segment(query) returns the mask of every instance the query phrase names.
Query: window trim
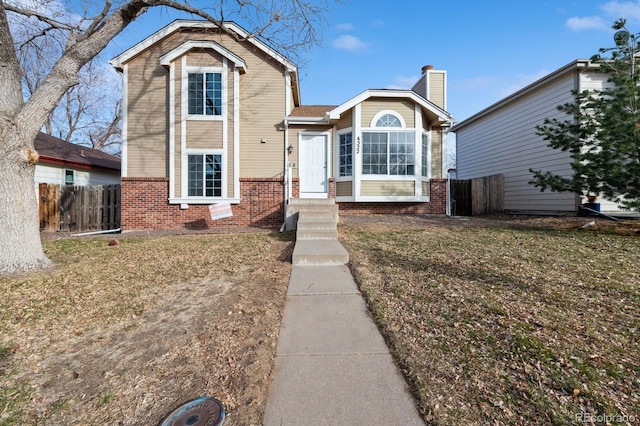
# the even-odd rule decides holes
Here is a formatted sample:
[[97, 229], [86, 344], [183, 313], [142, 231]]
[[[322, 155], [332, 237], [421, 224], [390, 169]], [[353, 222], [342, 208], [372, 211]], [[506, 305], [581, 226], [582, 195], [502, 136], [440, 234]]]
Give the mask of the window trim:
[[[75, 171], [76, 170], [70, 169], [64, 169], [63, 180], [64, 178], [64, 185], [72, 186], [75, 185], [76, 180]], [[72, 178], [71, 183], [67, 182], [67, 176], [69, 173], [69, 171]]]
[[[423, 179], [430, 180], [432, 172], [431, 169], [431, 133], [427, 131], [423, 130], [420, 134], [420, 143], [422, 144], [421, 151], [421, 171], [420, 175]], [[424, 174], [425, 169], [427, 173]]]
[[[362, 129], [362, 159], [359, 172], [361, 177], [377, 177], [413, 179], [420, 176], [417, 173], [417, 153], [415, 137], [415, 131], [411, 129], [387, 127]], [[391, 174], [391, 155], [390, 148], [391, 140], [390, 133], [404, 133], [413, 137], [413, 161], [411, 165], [413, 166], [413, 174]], [[363, 136], [368, 133], [386, 133], [386, 173], [373, 174], [364, 172], [365, 163], [364, 156], [365, 137]]]
[[[397, 112], [393, 110], [382, 110], [374, 115], [370, 123], [370, 128], [375, 129], [406, 129], [406, 123], [402, 115]], [[384, 127], [376, 126], [377, 122], [385, 115], [391, 115], [395, 117], [400, 123], [400, 127]]]
[[[355, 142], [354, 133], [351, 128], [347, 128], [337, 132], [338, 149], [336, 150], [337, 154], [337, 178], [346, 179], [352, 179], [355, 174]], [[351, 174], [347, 175], [341, 175], [342, 157], [340, 149], [341, 149], [341, 138], [345, 135], [351, 135]]]
[[[225, 162], [225, 156], [223, 150], [219, 149], [189, 149], [184, 154], [182, 162], [181, 179], [181, 186], [182, 200], [189, 200], [189, 202], [196, 200], [214, 200], [218, 201], [226, 199], [227, 187], [227, 168]], [[220, 155], [220, 170], [221, 176], [220, 183], [220, 196], [208, 196], [204, 195], [198, 196], [193, 196], [189, 195], [189, 157], [194, 155], [204, 156], [209, 155]]]
[[[185, 120], [221, 121], [226, 119], [228, 107], [227, 100], [227, 78], [224, 67], [184, 66], [182, 72], [181, 97], [182, 98], [181, 113]], [[189, 74], [208, 74], [206, 73], [220, 74], [221, 86], [221, 114], [217, 115], [195, 114], [189, 114]]]

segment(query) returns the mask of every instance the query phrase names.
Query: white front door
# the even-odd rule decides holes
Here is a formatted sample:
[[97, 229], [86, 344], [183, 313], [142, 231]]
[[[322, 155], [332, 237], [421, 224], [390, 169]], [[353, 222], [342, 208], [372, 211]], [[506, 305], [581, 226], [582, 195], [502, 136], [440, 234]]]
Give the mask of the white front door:
[[326, 197], [328, 193], [328, 176], [327, 157], [328, 139], [327, 135], [321, 134], [302, 134], [300, 141], [300, 165], [299, 169], [300, 177], [300, 187], [301, 197]]

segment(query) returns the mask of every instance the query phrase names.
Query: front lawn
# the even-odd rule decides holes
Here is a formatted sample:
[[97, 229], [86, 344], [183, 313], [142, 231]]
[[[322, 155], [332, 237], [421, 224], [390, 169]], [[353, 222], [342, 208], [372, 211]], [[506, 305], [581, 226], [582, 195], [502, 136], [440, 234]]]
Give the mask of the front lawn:
[[417, 399], [422, 414], [429, 424], [596, 424], [637, 423], [640, 418], [640, 250], [640, 223], [620, 224], [604, 223], [579, 231], [585, 219], [558, 220], [486, 221], [479, 219], [460, 221], [455, 219], [386, 221], [383, 215], [378, 221], [345, 219], [340, 227], [340, 240], [350, 253], [352, 270], [374, 316]]

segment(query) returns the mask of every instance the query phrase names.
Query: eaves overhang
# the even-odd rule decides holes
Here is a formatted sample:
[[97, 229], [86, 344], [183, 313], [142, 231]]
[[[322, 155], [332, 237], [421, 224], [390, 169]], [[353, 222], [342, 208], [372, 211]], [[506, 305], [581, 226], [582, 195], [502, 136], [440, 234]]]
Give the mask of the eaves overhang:
[[449, 131], [454, 132], [467, 126], [498, 109], [528, 94], [542, 86], [570, 72], [592, 68], [597, 68], [598, 64], [586, 59], [577, 59], [536, 81], [515, 92], [473, 115], [468, 118], [457, 123]]
[[330, 122], [327, 116], [323, 117], [308, 117], [288, 116], [286, 119], [287, 123], [291, 125], [306, 125], [304, 124], [312, 125], [316, 125], [329, 124]]
[[439, 125], [453, 124], [454, 120], [453, 116], [441, 108], [411, 90], [385, 89], [370, 89], [359, 94], [327, 113], [325, 120], [330, 121], [338, 120], [342, 113], [365, 101], [370, 98], [401, 98], [408, 99], [416, 103], [426, 110], [430, 112], [434, 115], [435, 120], [431, 121]]
[[218, 23], [202, 20], [175, 20], [166, 26], [112, 59], [108, 62], [117, 70], [122, 71], [124, 64], [150, 47], [165, 38], [182, 29], [216, 29], [221, 27], [230, 34], [236, 34], [240, 39], [245, 40], [274, 59], [286, 68], [288, 72], [297, 73], [297, 66], [285, 57], [234, 22], [228, 21]]
[[247, 65], [243, 59], [218, 43], [214, 41], [206, 40], [188, 40], [160, 57], [159, 60], [162, 66], [168, 67], [176, 59], [192, 49], [212, 49], [232, 62], [239, 69], [241, 73], [246, 73], [247, 69]]

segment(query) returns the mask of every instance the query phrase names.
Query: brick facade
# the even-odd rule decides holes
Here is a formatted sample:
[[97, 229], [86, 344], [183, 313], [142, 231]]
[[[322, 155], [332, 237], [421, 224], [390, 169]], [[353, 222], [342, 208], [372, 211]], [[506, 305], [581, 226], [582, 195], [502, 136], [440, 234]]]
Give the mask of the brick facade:
[[[168, 178], [147, 178], [126, 177], [122, 179], [122, 206], [121, 221], [123, 230], [172, 230], [185, 229], [192, 230], [216, 228], [230, 228], [248, 226], [276, 229], [284, 222], [284, 180], [280, 178], [240, 178], [241, 204], [232, 205], [233, 217], [216, 220], [210, 220], [208, 205], [191, 205], [186, 209], [181, 209], [179, 204], [168, 204], [169, 182]], [[361, 203], [339, 202], [340, 215], [377, 214], [446, 214], [446, 179], [432, 179], [430, 188], [431, 198], [430, 203]], [[299, 196], [299, 179], [293, 179], [292, 190], [294, 197]], [[331, 179], [329, 187], [331, 197], [335, 197], [335, 181]]]
[[284, 182], [282, 178], [240, 178], [241, 203], [232, 205], [233, 217], [216, 220], [210, 220], [208, 205], [189, 205], [187, 209], [181, 209], [179, 204], [168, 204], [169, 182], [168, 178], [147, 178], [126, 177], [122, 179], [122, 206], [121, 221], [123, 230], [161, 230], [225, 228], [248, 226], [276, 228], [284, 222]]

